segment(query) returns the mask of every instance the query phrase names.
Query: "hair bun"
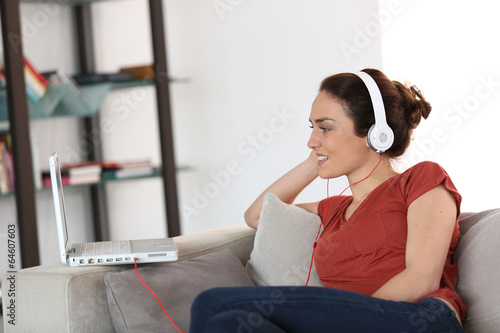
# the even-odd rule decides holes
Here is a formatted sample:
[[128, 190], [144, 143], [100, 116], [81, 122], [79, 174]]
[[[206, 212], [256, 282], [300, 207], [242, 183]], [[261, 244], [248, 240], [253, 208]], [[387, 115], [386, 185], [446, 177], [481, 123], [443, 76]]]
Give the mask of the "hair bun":
[[430, 104], [426, 101], [421, 92], [415, 85], [407, 86], [397, 81], [393, 81], [394, 84], [399, 91], [400, 95], [403, 97], [401, 106], [404, 110], [406, 118], [408, 122], [409, 129], [413, 129], [417, 127], [421, 120], [421, 118], [427, 119], [430, 113], [432, 108]]

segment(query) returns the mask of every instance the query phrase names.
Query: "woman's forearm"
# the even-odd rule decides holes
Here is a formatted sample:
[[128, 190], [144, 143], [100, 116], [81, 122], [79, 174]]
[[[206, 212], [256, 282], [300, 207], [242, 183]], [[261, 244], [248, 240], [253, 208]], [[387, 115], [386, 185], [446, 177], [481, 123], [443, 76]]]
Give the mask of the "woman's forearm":
[[318, 175], [317, 158], [311, 154], [309, 158], [291, 170], [276, 181], [263, 192], [258, 197], [247, 210], [244, 215], [245, 220], [248, 225], [253, 228], [256, 229], [259, 223], [260, 214], [262, 210], [264, 197], [266, 193], [271, 193], [277, 196], [283, 202], [291, 204], [304, 188], [308, 186]]
[[415, 302], [428, 295], [438, 290], [440, 284], [435, 281], [429, 280], [427, 276], [422, 276], [422, 274], [418, 272], [411, 272], [410, 270], [406, 269], [391, 279], [372, 295], [374, 297], [389, 300], [398, 301]]

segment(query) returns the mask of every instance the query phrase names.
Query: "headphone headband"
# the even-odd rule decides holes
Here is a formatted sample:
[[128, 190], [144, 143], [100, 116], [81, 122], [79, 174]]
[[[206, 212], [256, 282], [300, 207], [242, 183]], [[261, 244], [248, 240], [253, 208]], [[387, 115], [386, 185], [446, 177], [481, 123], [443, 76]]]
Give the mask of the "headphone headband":
[[388, 150], [392, 146], [394, 139], [394, 135], [392, 130], [387, 123], [386, 118], [386, 113], [381, 93], [376, 82], [368, 73], [362, 72], [356, 72], [351, 74], [353, 74], [359, 77], [363, 82], [368, 90], [374, 111], [375, 123], [369, 130], [367, 138], [370, 147], [377, 152], [382, 153]]

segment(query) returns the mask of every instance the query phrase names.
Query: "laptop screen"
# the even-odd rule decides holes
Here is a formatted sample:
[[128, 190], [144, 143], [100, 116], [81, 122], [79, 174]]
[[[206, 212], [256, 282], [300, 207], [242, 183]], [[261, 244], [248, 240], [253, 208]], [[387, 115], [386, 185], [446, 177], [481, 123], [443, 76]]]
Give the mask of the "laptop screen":
[[66, 222], [65, 204], [64, 202], [63, 189], [61, 175], [60, 165], [57, 151], [50, 156], [49, 161], [50, 168], [52, 189], [54, 202], [56, 220], [57, 224], [58, 236], [59, 241], [60, 257], [62, 263], [67, 264], [67, 256], [69, 249], [68, 236]]

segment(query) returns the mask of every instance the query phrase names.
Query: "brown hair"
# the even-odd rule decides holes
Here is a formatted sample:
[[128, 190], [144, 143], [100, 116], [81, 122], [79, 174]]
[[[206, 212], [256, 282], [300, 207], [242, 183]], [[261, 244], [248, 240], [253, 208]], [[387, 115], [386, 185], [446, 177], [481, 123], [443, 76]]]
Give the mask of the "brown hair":
[[[391, 81], [381, 71], [374, 69], [364, 69], [363, 71], [370, 75], [375, 81], [381, 93], [385, 108], [387, 121], [394, 133], [394, 142], [391, 148], [384, 153], [393, 158], [401, 156], [409, 146], [413, 129], [417, 127], [423, 116], [426, 120], [431, 111], [431, 106], [424, 98], [420, 90], [414, 86], [407, 86], [397, 81]], [[322, 82], [319, 90], [327, 93], [333, 98], [337, 99], [345, 108], [348, 116], [354, 123], [355, 134], [360, 137], [366, 137], [369, 129], [375, 122], [374, 112], [368, 90], [362, 80], [353, 73], [341, 73], [325, 78]]]

